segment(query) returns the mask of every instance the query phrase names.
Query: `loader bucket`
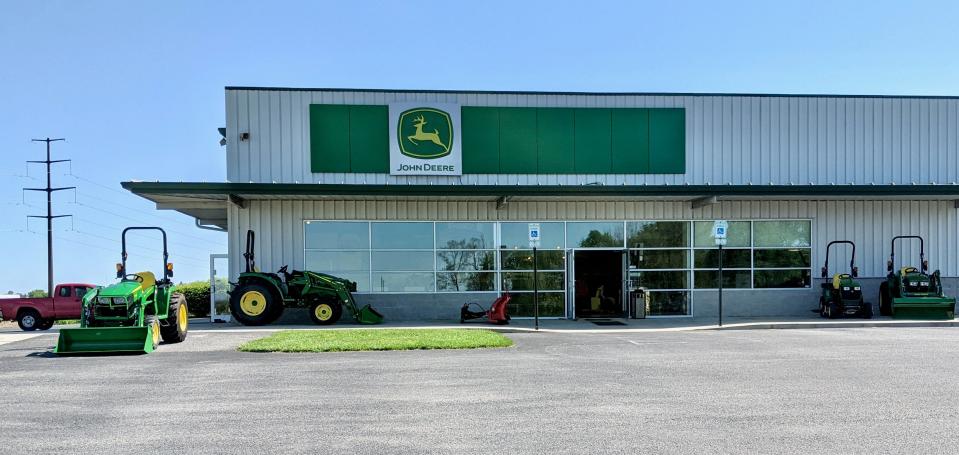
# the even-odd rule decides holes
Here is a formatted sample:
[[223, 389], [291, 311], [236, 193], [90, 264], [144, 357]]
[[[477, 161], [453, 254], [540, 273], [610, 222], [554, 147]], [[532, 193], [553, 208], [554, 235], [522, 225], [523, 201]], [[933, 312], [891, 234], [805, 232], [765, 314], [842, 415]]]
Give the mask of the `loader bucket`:
[[54, 353], [60, 355], [67, 355], [107, 353], [148, 353], [154, 351], [153, 346], [151, 328], [147, 327], [99, 327], [64, 329], [60, 331], [58, 341]]
[[376, 311], [369, 305], [364, 305], [358, 312], [356, 316], [357, 322], [361, 324], [378, 324], [382, 323], [384, 319], [383, 315]]
[[892, 305], [892, 315], [894, 319], [942, 320], [949, 320], [955, 318], [955, 307], [956, 301], [954, 298], [942, 297], [907, 297], [903, 298], [893, 298]]

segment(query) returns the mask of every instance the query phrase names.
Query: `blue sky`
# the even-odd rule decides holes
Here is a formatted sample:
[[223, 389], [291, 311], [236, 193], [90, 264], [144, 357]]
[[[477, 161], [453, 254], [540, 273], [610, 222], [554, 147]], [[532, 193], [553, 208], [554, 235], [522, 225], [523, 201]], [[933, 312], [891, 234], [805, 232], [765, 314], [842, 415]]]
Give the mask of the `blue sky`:
[[[43, 147], [28, 140], [39, 137], [66, 137], [68, 142], [55, 144], [54, 158], [72, 158], [73, 164], [55, 167], [54, 185], [79, 187], [55, 196], [54, 212], [75, 216], [55, 223], [56, 281], [110, 282], [122, 227], [135, 224], [160, 225], [168, 230], [178, 280], [204, 279], [208, 274], [208, 254], [226, 251], [225, 234], [197, 230], [186, 216], [156, 211], [151, 204], [121, 190], [120, 180], [224, 181], [226, 160], [215, 129], [224, 124], [224, 85], [513, 90], [721, 92], [959, 95], [959, 37], [954, 22], [959, 13], [957, 2], [822, 1], [679, 2], [468, 2], [428, 1], [399, 2], [185, 1], [143, 2], [7, 1], [0, 4], [0, 216], [0, 293], [46, 287], [45, 225], [42, 220], [27, 221], [26, 214], [44, 214], [43, 194], [21, 194], [20, 187], [44, 186], [41, 166], [27, 169], [22, 161], [42, 159]], [[142, 236], [132, 240], [131, 267], [158, 268], [157, 238]]]

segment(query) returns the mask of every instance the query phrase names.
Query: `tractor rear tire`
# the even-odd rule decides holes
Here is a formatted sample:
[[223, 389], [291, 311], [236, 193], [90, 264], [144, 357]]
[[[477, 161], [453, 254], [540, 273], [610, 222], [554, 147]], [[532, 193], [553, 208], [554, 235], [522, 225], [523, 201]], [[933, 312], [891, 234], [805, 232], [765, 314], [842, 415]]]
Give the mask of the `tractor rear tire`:
[[21, 310], [17, 317], [17, 322], [22, 331], [32, 331], [37, 330], [42, 323], [42, 319], [37, 311], [31, 308]]
[[162, 330], [159, 325], [158, 319], [156, 315], [144, 315], [144, 326], [153, 328], [153, 333], [151, 334], [153, 350], [155, 350], [159, 347], [160, 333], [158, 333]]
[[285, 309], [284, 305], [280, 304], [281, 305], [274, 305], [271, 311], [271, 313], [268, 317], [266, 324], [271, 324], [278, 320], [282, 315]]
[[879, 306], [880, 316], [891, 316], [891, 297], [887, 281], [880, 284], [879, 299], [880, 299]]
[[320, 325], [328, 325], [336, 323], [340, 318], [342, 316], [343, 308], [342, 304], [334, 300], [325, 300], [312, 303], [309, 311], [310, 317], [315, 324]]
[[189, 309], [187, 301], [184, 295], [180, 293], [173, 293], [170, 298], [170, 302], [167, 319], [167, 325], [160, 328], [160, 333], [164, 342], [169, 344], [182, 342], [186, 339], [188, 330], [189, 320]]
[[42, 331], [48, 330], [54, 326], [55, 320], [54, 318], [47, 318], [42, 320], [42, 321], [38, 326], [38, 330], [44, 330]]
[[231, 293], [230, 304], [231, 312], [235, 320], [246, 326], [258, 326], [270, 323], [272, 318], [278, 317], [280, 310], [274, 307], [283, 305], [282, 301], [276, 298], [270, 290], [264, 286], [256, 284], [246, 284], [238, 287]]

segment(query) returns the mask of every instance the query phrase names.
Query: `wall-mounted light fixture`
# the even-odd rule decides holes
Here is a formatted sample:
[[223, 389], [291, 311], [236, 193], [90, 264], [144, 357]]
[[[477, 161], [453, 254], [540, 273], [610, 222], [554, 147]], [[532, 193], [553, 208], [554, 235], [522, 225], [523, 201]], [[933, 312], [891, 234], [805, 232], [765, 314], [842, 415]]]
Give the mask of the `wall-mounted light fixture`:
[[248, 132], [244, 132], [240, 134], [240, 140], [243, 141], [248, 141], [250, 138], [250, 133]]

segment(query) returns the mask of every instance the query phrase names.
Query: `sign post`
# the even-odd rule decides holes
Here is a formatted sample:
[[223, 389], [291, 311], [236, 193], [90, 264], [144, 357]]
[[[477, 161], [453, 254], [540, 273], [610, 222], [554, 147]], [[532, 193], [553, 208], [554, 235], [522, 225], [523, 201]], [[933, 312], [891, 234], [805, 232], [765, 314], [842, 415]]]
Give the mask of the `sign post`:
[[534, 315], [534, 329], [538, 331], [539, 319], [538, 281], [537, 249], [540, 245], [541, 232], [539, 223], [528, 223], [528, 231], [529, 245], [532, 249], [533, 269], [533, 293]]
[[722, 327], [722, 321], [723, 291], [723, 254], [722, 247], [726, 244], [728, 225], [727, 221], [723, 220], [715, 220], [713, 227], [713, 235], [715, 243], [718, 247], [718, 325]]

